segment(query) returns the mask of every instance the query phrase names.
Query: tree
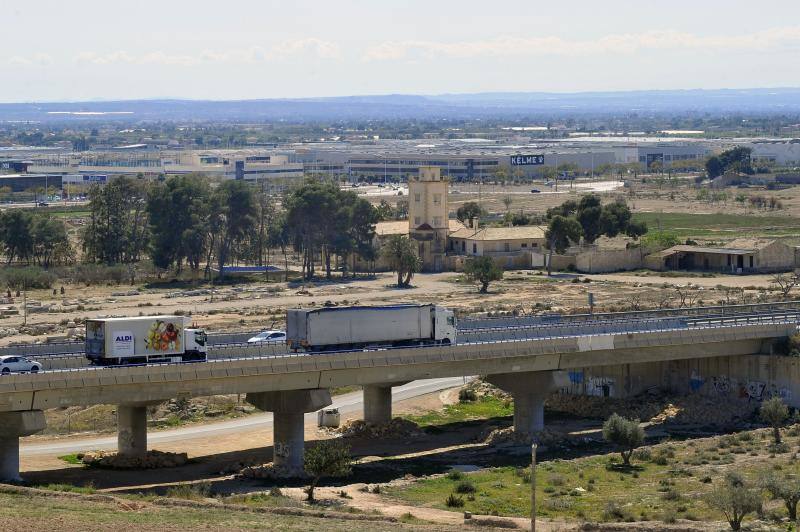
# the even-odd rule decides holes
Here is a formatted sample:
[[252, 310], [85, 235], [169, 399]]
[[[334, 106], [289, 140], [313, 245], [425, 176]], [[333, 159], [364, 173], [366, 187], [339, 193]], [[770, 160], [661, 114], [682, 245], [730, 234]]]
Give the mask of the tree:
[[104, 186], [93, 185], [89, 192], [89, 220], [83, 232], [83, 248], [85, 256], [89, 261], [112, 265], [117, 264], [129, 264], [132, 273], [134, 263], [138, 262], [149, 241], [146, 205], [146, 186], [131, 178], [122, 176], [114, 179]]
[[616, 445], [621, 448], [620, 451], [624, 466], [629, 466], [632, 452], [644, 442], [645, 435], [644, 430], [639, 424], [639, 420], [630, 420], [618, 415], [614, 412], [603, 425], [603, 436], [605, 440]]
[[505, 206], [507, 213], [510, 209], [510, 205], [511, 206], [513, 202], [513, 198], [512, 197], [507, 195], [503, 197], [502, 202]]
[[618, 200], [604, 206], [600, 218], [600, 230], [602, 234], [611, 238], [616, 237], [618, 234], [627, 232], [632, 216], [630, 209], [623, 200]]
[[67, 232], [65, 224], [60, 220], [44, 215], [35, 215], [33, 219], [30, 232], [32, 257], [35, 263], [46, 269], [54, 263], [64, 263], [71, 262], [74, 258], [74, 253]]
[[421, 261], [417, 255], [412, 241], [406, 235], [391, 235], [384, 243], [381, 251], [384, 258], [392, 270], [397, 272], [397, 287], [405, 287], [409, 286], [413, 275], [421, 270]]
[[270, 247], [280, 249], [284, 258], [284, 280], [288, 282], [288, 248], [291, 244], [291, 236], [285, 213], [280, 213], [270, 226], [268, 232], [268, 243]]
[[486, 214], [483, 208], [477, 202], [466, 202], [456, 210], [456, 218], [463, 223], [474, 220], [476, 218], [480, 218]]
[[600, 197], [594, 194], [589, 194], [581, 197], [577, 207], [576, 218], [582, 228], [584, 241], [590, 244], [594, 242], [602, 234], [601, 223], [601, 217], [604, 210], [601, 206], [601, 202]]
[[337, 439], [321, 441], [304, 452], [304, 469], [312, 477], [310, 485], [305, 490], [308, 502], [314, 502], [314, 491], [320, 480], [324, 477], [332, 477], [350, 475], [352, 460], [349, 446]]
[[198, 271], [208, 244], [208, 227], [211, 205], [211, 191], [206, 179], [201, 174], [172, 177], [164, 183], [155, 185], [149, 191], [147, 201], [147, 210], [150, 227], [150, 243], [151, 257], [155, 266], [166, 269], [174, 264], [177, 274], [181, 272], [185, 260], [193, 271]]
[[777, 445], [781, 443], [781, 438], [780, 429], [789, 415], [788, 408], [783, 402], [780, 397], [774, 397], [762, 402], [759, 413], [763, 422], [771, 426], [773, 430], [774, 443]]
[[499, 268], [491, 257], [484, 256], [474, 257], [467, 260], [464, 267], [464, 272], [469, 280], [481, 283], [480, 293], [487, 293], [490, 282], [503, 279], [503, 270]]
[[548, 277], [552, 273], [552, 261], [554, 252], [563, 253], [567, 249], [571, 242], [575, 243], [579, 242], [582, 234], [582, 229], [579, 223], [573, 218], [569, 218], [559, 215], [557, 215], [551, 218], [545, 235], [547, 246], [550, 252], [548, 262]]
[[800, 274], [796, 273], [789, 274], [775, 274], [771, 280], [773, 284], [777, 286], [777, 288], [781, 293], [783, 299], [787, 299], [790, 293], [796, 286], [800, 284]]
[[250, 230], [256, 223], [257, 209], [253, 190], [249, 184], [243, 181], [231, 180], [221, 184], [214, 193], [217, 197], [221, 223], [218, 227], [219, 235], [217, 239], [217, 249], [216, 256], [218, 268], [218, 275], [220, 279], [224, 276], [224, 267], [230, 259], [234, 248], [245, 240]]
[[16, 259], [24, 260], [28, 261], [33, 250], [33, 241], [31, 232], [33, 220], [30, 212], [19, 209], [11, 209], [0, 213], [0, 240], [8, 264], [10, 264]]
[[732, 530], [736, 531], [740, 530], [742, 521], [747, 514], [761, 510], [762, 496], [756, 488], [749, 486], [737, 472], [730, 472], [726, 474], [724, 482], [713, 489], [706, 497], [706, 501], [709, 506], [723, 513]]
[[767, 470], [762, 475], [760, 482], [761, 487], [768, 492], [773, 499], [782, 500], [786, 507], [789, 519], [792, 521], [797, 521], [797, 507], [800, 500], [800, 478], [795, 474], [790, 473], [779, 476], [774, 470]]
[[724, 173], [724, 169], [719, 157], [715, 156], [710, 156], [706, 162], [705, 167], [706, 173], [708, 178], [712, 179], [718, 177]]
[[642, 239], [642, 246], [656, 248], [658, 251], [672, 247], [680, 244], [680, 240], [676, 234], [668, 231], [654, 231], [646, 234]]

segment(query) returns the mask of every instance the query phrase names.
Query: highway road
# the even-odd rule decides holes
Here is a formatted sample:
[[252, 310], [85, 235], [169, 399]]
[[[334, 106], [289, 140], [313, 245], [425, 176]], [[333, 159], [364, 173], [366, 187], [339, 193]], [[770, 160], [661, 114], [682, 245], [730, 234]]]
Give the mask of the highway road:
[[[225, 421], [193, 425], [177, 429], [148, 432], [148, 446], [179, 441], [186, 442], [197, 438], [208, 439], [225, 435], [265, 429], [273, 425], [273, 413], [262, 413]], [[58, 455], [95, 450], [117, 450], [117, 435], [82, 439], [70, 439], [38, 443], [21, 443], [20, 456], [45, 455]], [[413, 381], [405, 385], [393, 388], [393, 403], [427, 394], [462, 385], [466, 379], [462, 377], [454, 377]], [[361, 412], [363, 405], [363, 393], [358, 391], [333, 397], [333, 404], [329, 408], [338, 408], [342, 414]], [[316, 411], [305, 415], [306, 425], [317, 423]]]

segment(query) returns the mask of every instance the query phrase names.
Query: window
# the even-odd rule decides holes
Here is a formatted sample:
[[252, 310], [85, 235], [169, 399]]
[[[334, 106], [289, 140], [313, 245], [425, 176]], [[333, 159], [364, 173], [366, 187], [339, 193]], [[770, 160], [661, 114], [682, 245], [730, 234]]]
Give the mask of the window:
[[504, 250], [505, 252], [509, 252], [510, 250], [510, 244], [508, 243], [504, 243]]
[[533, 243], [532, 242], [531, 247], [536, 248], [538, 247], [538, 244], [537, 243]]
[[472, 253], [475, 254], [477, 253], [477, 245], [478, 244], [474, 243], [472, 245]]
[[461, 251], [464, 252], [465, 252], [466, 244], [465, 240], [464, 242], [463, 240], [461, 243]]
[[421, 201], [421, 194], [419, 193], [415, 193], [415, 197], [414, 201], [418, 203]]
[[440, 205], [441, 203], [442, 195], [439, 193], [435, 193], [433, 196], [433, 201], [434, 205]]
[[414, 223], [417, 227], [418, 226], [421, 224], [421, 217], [417, 216], [414, 219]]
[[439, 216], [433, 218], [433, 223], [434, 227], [437, 227], [441, 226], [441, 217], [437, 217]]
[[527, 243], [522, 243], [521, 246], [522, 248], [526, 248], [528, 247]]
[[447, 324], [451, 326], [455, 326], [455, 320], [454, 316], [448, 316], [447, 319]]

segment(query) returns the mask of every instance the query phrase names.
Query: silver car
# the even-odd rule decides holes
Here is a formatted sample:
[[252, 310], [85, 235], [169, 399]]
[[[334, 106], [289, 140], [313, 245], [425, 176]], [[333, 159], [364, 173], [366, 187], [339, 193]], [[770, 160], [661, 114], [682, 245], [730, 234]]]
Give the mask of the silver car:
[[285, 331], [279, 330], [267, 330], [262, 332], [251, 338], [246, 341], [251, 344], [256, 343], [271, 343], [284, 342], [286, 339], [286, 335]]
[[11, 373], [38, 373], [42, 368], [41, 364], [38, 362], [22, 356], [11, 356], [0, 356], [0, 375], [7, 375]]

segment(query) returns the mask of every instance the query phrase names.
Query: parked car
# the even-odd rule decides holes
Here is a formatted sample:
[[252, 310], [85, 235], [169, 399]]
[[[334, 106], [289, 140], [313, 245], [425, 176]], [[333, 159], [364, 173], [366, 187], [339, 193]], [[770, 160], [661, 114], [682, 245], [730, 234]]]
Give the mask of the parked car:
[[38, 207], [48, 207], [49, 205], [49, 203], [44, 201], [39, 201], [37, 204]]
[[40, 363], [22, 356], [0, 356], [0, 375], [7, 375], [11, 373], [38, 373], [42, 368]]
[[536, 188], [530, 190], [531, 193], [539, 193], [542, 192], [538, 189], [534, 189]]
[[282, 342], [286, 340], [286, 332], [279, 330], [265, 330], [247, 340], [248, 343], [276, 342]]

